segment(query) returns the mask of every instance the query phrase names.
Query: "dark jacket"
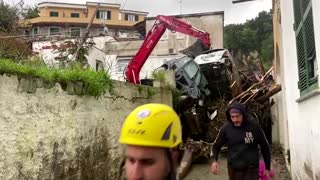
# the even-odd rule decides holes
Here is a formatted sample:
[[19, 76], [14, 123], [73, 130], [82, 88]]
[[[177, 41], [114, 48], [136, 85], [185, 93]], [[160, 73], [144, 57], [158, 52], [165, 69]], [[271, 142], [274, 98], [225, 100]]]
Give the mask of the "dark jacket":
[[[249, 115], [245, 108], [241, 103], [235, 103], [230, 106], [226, 112], [227, 121], [221, 128], [213, 145], [212, 151], [214, 160], [218, 161], [218, 154], [222, 146], [226, 144], [228, 151], [228, 165], [232, 168], [236, 169], [259, 168], [259, 152], [258, 145], [260, 145], [262, 154], [265, 162], [266, 168], [270, 171], [270, 158], [271, 158], [269, 145], [267, 140], [258, 122], [256, 122], [249, 120]], [[229, 112], [230, 108], [237, 108], [242, 112], [243, 116], [243, 121], [241, 126], [237, 127], [233, 125]]]

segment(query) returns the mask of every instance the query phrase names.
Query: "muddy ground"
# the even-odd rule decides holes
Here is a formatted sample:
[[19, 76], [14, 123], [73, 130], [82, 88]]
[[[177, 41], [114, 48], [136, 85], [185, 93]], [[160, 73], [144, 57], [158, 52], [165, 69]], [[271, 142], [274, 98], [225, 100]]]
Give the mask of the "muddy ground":
[[[191, 170], [188, 174], [184, 179], [185, 180], [228, 180], [227, 169], [227, 161], [225, 155], [222, 155], [219, 161], [220, 165], [220, 171], [218, 175], [215, 175], [211, 174], [210, 169], [210, 163], [205, 164], [193, 164], [193, 166]], [[276, 177], [271, 180], [291, 180], [290, 175], [286, 167], [284, 157], [279, 150], [279, 149], [275, 148], [272, 153], [272, 169], [275, 171]]]

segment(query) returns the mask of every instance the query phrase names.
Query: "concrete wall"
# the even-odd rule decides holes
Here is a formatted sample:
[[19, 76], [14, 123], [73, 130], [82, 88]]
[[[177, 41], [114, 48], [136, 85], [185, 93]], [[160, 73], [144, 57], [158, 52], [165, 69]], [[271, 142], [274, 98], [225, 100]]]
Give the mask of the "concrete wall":
[[[107, 93], [99, 98], [83, 95], [84, 96], [70, 95], [60, 88], [60, 84], [55, 84], [50, 88], [43, 87], [41, 81], [28, 80], [14, 76], [9, 77], [1, 74], [0, 79], [0, 152], [0, 179], [72, 179], [76, 180], [91, 179], [117, 179], [117, 169], [120, 162], [121, 149], [117, 141], [121, 124], [128, 113], [136, 107], [142, 104], [150, 102], [157, 102], [171, 105], [171, 94], [167, 90], [152, 89], [147, 90], [147, 87], [140, 87], [129, 84], [119, 82], [115, 82], [114, 94]], [[37, 91], [30, 94], [30, 88]], [[151, 96], [153, 90], [156, 94]], [[38, 89], [34, 88], [37, 84]]]
[[[320, 136], [320, 129], [319, 131], [320, 123], [318, 114], [320, 111], [320, 103], [319, 88], [314, 91], [314, 96], [303, 100], [298, 101], [300, 97], [298, 86], [298, 71], [295, 33], [293, 29], [294, 20], [293, 7], [292, 1], [281, 1], [282, 42], [283, 64], [283, 70], [282, 75], [284, 79], [283, 83], [285, 87], [284, 101], [286, 101], [286, 105], [284, 106], [287, 110], [289, 133], [289, 139], [291, 162], [291, 172], [293, 180], [320, 179], [320, 144], [318, 143]], [[317, 57], [320, 55], [320, 18], [318, 15], [320, 8], [320, 1], [316, 0], [312, 0], [314, 29], [315, 35]], [[320, 66], [320, 60], [317, 58], [318, 67]], [[316, 73], [320, 74], [319, 68]]]

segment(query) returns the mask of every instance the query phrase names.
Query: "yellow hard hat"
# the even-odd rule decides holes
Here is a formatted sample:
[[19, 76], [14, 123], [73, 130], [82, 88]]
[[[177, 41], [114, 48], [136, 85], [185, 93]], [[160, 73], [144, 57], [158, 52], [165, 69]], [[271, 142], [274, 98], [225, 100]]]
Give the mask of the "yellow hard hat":
[[128, 115], [123, 124], [121, 130], [119, 141], [122, 145], [123, 144], [142, 146], [161, 147], [168, 148], [173, 148], [177, 146], [181, 143], [182, 139], [182, 134], [181, 125], [179, 117], [173, 109], [169, 106], [162, 104], [146, 104], [140, 106], [135, 109]]

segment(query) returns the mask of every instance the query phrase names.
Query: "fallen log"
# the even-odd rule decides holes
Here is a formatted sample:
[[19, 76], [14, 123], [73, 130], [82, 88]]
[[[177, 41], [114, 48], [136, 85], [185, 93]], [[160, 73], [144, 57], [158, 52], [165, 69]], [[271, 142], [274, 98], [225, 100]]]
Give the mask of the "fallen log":
[[244, 104], [248, 103], [251, 99], [253, 99], [258, 95], [259, 91], [257, 91], [253, 93], [244, 103]]
[[192, 156], [193, 152], [191, 147], [189, 147], [184, 150], [184, 152], [183, 157], [181, 161], [180, 165], [177, 172], [177, 180], [180, 180], [184, 178], [187, 174], [191, 167], [192, 163]]
[[257, 102], [261, 102], [266, 100], [270, 98], [272, 96], [281, 91], [281, 86], [278, 84], [277, 84], [273, 86], [267, 93], [260, 97], [256, 99]]

